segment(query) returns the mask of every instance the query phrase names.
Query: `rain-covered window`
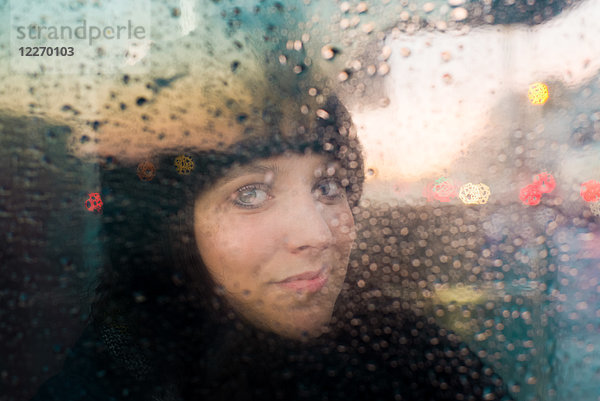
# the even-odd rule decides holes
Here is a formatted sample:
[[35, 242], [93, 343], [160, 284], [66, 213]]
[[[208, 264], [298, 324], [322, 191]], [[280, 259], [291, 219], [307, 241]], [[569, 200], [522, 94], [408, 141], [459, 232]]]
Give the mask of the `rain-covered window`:
[[0, 0], [0, 400], [79, 400], [298, 399], [600, 401], [600, 11], [597, 0], [210, 0], [70, 1]]

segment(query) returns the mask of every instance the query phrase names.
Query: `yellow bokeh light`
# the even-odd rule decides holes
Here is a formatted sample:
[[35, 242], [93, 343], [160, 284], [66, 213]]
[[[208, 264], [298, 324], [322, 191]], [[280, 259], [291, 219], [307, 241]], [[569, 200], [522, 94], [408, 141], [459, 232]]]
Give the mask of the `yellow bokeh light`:
[[178, 173], [182, 175], [186, 175], [190, 174], [194, 167], [194, 163], [191, 157], [183, 155], [179, 155], [175, 160], [174, 164]]
[[548, 88], [544, 83], [539, 82], [529, 85], [528, 96], [529, 99], [532, 105], [543, 105], [547, 101], [549, 97], [549, 93]]
[[452, 287], [440, 286], [436, 289], [434, 296], [434, 300], [443, 305], [447, 305], [453, 303], [460, 305], [475, 304], [480, 304], [486, 300], [486, 294], [480, 289], [474, 287], [462, 286], [461, 285]]
[[463, 203], [472, 205], [477, 204], [485, 204], [489, 199], [491, 193], [490, 188], [486, 185], [482, 183], [478, 184], [467, 183], [461, 187], [459, 193], [459, 197]]

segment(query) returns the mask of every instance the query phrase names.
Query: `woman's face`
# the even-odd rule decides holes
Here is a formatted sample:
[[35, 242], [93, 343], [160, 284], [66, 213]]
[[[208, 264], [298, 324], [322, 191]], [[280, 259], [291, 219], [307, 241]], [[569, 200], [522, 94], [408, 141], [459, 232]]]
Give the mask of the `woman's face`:
[[196, 200], [194, 222], [196, 241], [203, 260], [214, 281], [225, 290], [225, 296], [237, 312], [256, 326], [290, 338], [319, 335], [323, 327], [329, 322], [335, 301], [340, 292], [346, 274], [349, 255], [354, 236], [354, 222], [339, 172], [338, 164], [321, 155], [288, 154], [280, 156], [257, 160], [251, 164], [235, 167]]

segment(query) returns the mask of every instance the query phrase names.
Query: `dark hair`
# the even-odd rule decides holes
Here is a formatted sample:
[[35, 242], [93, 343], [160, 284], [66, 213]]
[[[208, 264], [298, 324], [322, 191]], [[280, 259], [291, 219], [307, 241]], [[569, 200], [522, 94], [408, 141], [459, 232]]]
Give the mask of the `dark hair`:
[[[165, 149], [152, 157], [157, 174], [151, 181], [142, 181], [136, 174], [136, 164], [106, 166], [101, 174], [102, 196], [104, 202], [103, 221], [103, 237], [108, 257], [97, 288], [97, 299], [92, 308], [93, 326], [106, 341], [114, 343], [115, 333], [126, 349], [136, 349], [135, 356], [129, 350], [123, 365], [132, 375], [147, 377], [148, 372], [154, 370], [153, 374], [162, 375], [199, 349], [205, 349], [215, 335], [215, 327], [220, 327], [235, 318], [214, 287], [196, 246], [193, 223], [194, 200], [233, 166], [246, 164], [256, 160], [290, 152], [302, 154], [313, 153], [329, 155], [340, 163], [348, 200], [351, 206], [356, 206], [361, 194], [364, 176], [361, 150], [348, 113], [335, 97], [331, 97], [323, 107], [327, 116], [315, 118], [310, 131], [302, 130], [293, 135], [277, 132], [261, 137], [254, 136], [238, 142], [224, 150]], [[174, 165], [175, 158], [183, 154], [194, 162], [190, 174], [179, 174]], [[118, 359], [125, 353], [121, 345], [110, 352]], [[196, 269], [194, 285], [190, 285], [190, 268]]]

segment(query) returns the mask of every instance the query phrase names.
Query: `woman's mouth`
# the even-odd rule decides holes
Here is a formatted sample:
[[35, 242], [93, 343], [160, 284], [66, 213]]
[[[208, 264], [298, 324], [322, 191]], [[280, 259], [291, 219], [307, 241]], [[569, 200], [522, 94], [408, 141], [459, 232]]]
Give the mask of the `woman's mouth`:
[[308, 271], [297, 275], [291, 276], [281, 281], [275, 283], [284, 288], [302, 292], [317, 292], [326, 285], [328, 279], [325, 266], [319, 270], [313, 271]]

